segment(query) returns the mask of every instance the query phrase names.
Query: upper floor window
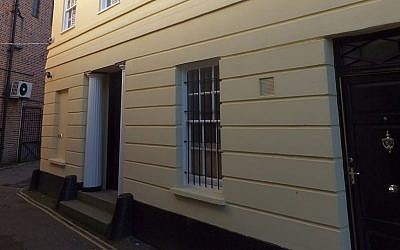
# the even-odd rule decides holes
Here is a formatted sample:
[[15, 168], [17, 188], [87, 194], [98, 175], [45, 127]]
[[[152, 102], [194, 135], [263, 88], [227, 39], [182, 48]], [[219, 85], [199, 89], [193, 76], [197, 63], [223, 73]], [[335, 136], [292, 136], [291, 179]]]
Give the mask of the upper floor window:
[[64, 13], [63, 30], [66, 30], [75, 26], [76, 14], [76, 6], [77, 0], [65, 0]]
[[222, 185], [221, 148], [220, 117], [220, 93], [219, 70], [218, 61], [212, 60], [203, 62], [186, 65], [183, 74], [184, 100], [183, 104], [185, 121], [184, 125], [185, 129], [183, 137], [186, 150], [184, 155], [186, 184], [203, 187], [220, 189]]
[[104, 10], [120, 2], [118, 1], [120, 0], [100, 0], [100, 11]]
[[32, 16], [37, 17], [39, 16], [40, 2], [40, 0], [33, 0], [32, 9]]

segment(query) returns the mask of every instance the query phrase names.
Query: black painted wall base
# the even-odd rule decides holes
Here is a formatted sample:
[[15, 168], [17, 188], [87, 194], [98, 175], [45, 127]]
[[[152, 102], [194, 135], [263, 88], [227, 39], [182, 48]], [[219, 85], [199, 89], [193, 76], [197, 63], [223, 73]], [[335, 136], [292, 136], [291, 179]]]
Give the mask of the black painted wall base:
[[[113, 240], [117, 240], [132, 234], [139, 239], [155, 247], [165, 250], [228, 250], [280, 250], [285, 249], [278, 246], [264, 242], [235, 233], [210, 225], [176, 214], [141, 203], [134, 200], [132, 194], [122, 194], [118, 198], [116, 207], [108, 237]], [[39, 170], [35, 170], [32, 175], [30, 186], [30, 190], [36, 190], [58, 200], [65, 200], [75, 199], [77, 190], [81, 187], [76, 181], [76, 176], [68, 176], [64, 178], [45, 172]]]
[[33, 171], [29, 189], [37, 191], [50, 197], [57, 201], [57, 206], [60, 201], [63, 201], [76, 199], [77, 195], [78, 186], [77, 181], [77, 177], [74, 175], [63, 177], [65, 178], [55, 175], [37, 169]]
[[134, 201], [133, 228], [133, 232], [135, 237], [160, 249], [171, 250], [215, 250], [278, 250], [285, 249], [278, 246], [264, 242], [235, 233], [210, 225], [179, 215]]
[[64, 183], [64, 178], [59, 176], [54, 175], [37, 169], [33, 171], [30, 186], [30, 190], [35, 190], [40, 192], [52, 198], [57, 199], [59, 198], [59, 195]]

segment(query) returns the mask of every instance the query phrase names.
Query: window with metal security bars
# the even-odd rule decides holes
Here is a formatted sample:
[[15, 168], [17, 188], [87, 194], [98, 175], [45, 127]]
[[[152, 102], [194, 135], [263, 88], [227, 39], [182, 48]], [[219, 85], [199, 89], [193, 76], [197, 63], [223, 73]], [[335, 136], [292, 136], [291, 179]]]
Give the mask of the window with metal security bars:
[[185, 174], [185, 182], [190, 185], [203, 187], [220, 189], [222, 185], [221, 146], [220, 123], [220, 91], [219, 68], [218, 63], [199, 67], [190, 67], [186, 70], [184, 75], [185, 113], [185, 146], [186, 150], [185, 159], [186, 163]]
[[120, 0], [100, 0], [100, 11], [104, 10], [120, 2], [118, 1]]
[[64, 12], [63, 29], [64, 30], [70, 29], [71, 28], [75, 26], [76, 16], [76, 8], [77, 0], [65, 0]]

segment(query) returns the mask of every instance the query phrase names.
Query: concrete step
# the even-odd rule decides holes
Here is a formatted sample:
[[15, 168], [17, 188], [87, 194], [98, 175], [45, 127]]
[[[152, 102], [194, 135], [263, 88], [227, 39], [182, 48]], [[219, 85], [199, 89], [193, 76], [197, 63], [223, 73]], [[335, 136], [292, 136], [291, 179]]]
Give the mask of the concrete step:
[[73, 200], [69, 201], [61, 201], [59, 207], [58, 211], [68, 217], [80, 223], [90, 229], [100, 234], [105, 235], [109, 226], [110, 226], [112, 219], [112, 213], [108, 211], [89, 204], [80, 200]]
[[77, 199], [94, 207], [102, 209], [107, 211], [111, 213], [111, 215], [114, 211], [116, 203], [117, 197], [117, 192], [115, 191], [111, 191], [89, 192], [85, 192], [79, 191], [78, 194]]

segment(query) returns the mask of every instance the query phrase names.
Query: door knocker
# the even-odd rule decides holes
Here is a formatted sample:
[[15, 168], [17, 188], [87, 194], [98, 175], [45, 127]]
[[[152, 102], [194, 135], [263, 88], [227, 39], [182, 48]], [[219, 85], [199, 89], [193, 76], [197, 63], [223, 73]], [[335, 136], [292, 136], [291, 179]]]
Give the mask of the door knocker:
[[382, 144], [385, 149], [388, 150], [389, 155], [391, 152], [392, 154], [392, 150], [394, 147], [394, 140], [390, 135], [389, 131], [386, 131], [386, 137], [382, 138], [381, 141], [382, 139]]

